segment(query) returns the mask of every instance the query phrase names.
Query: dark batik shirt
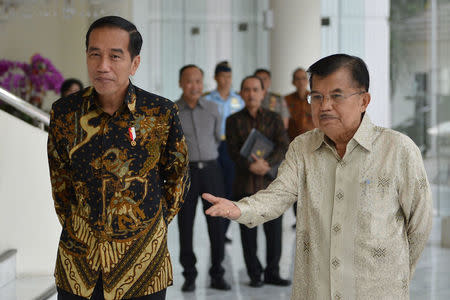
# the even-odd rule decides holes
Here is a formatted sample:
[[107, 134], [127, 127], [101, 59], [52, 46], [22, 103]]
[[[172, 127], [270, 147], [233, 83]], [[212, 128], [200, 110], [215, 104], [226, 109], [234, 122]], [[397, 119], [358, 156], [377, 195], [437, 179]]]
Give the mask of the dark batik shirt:
[[[187, 149], [180, 122], [176, 105], [170, 101], [137, 88], [130, 83], [124, 103], [112, 116], [104, 112], [98, 104], [95, 90], [91, 87], [54, 103], [52, 108], [48, 142], [48, 155], [53, 195], [56, 211], [63, 228], [60, 240], [55, 271], [56, 283], [59, 288], [83, 297], [90, 298], [100, 273], [102, 273], [105, 299], [118, 299], [144, 296], [162, 290], [173, 283], [172, 267], [167, 247], [167, 226], [177, 213], [188, 188], [187, 165]], [[134, 127], [135, 134], [134, 143], [130, 129]]]
[[259, 109], [255, 118], [252, 117], [246, 108], [245, 108], [227, 118], [226, 123], [226, 142], [231, 159], [235, 162], [236, 168], [236, 174], [233, 186], [233, 190], [234, 198], [240, 198], [245, 195], [251, 195], [262, 189], [266, 188], [270, 184], [273, 179], [267, 174], [263, 176], [256, 175], [249, 171], [250, 162], [244, 157], [240, 155], [240, 150], [251, 131], [254, 127], [275, 144], [272, 153], [268, 156], [266, 160], [271, 167], [278, 165], [283, 160], [289, 144], [288, 137], [281, 118], [279, 114], [263, 108]]

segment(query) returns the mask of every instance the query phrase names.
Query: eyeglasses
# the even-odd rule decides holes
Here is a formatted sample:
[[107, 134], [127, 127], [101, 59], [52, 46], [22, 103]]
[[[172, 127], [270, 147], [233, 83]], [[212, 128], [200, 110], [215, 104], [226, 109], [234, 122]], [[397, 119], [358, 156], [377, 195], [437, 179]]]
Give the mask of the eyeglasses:
[[365, 91], [361, 91], [346, 96], [342, 94], [338, 93], [334, 93], [327, 96], [325, 96], [322, 94], [314, 92], [310, 94], [307, 96], [307, 100], [309, 104], [316, 104], [323, 103], [325, 97], [328, 97], [333, 103], [337, 104], [341, 103], [346, 99], [352, 96], [356, 95], [360, 95], [366, 93]]

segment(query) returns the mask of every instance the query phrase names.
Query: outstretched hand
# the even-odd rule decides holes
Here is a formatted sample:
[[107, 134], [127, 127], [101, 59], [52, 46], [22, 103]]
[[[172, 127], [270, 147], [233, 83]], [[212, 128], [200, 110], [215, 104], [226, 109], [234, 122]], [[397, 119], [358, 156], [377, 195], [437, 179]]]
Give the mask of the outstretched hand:
[[240, 209], [231, 201], [227, 199], [214, 196], [208, 193], [202, 194], [202, 198], [214, 205], [205, 211], [205, 213], [211, 216], [218, 216], [234, 220], [238, 219], [240, 217], [241, 213]]

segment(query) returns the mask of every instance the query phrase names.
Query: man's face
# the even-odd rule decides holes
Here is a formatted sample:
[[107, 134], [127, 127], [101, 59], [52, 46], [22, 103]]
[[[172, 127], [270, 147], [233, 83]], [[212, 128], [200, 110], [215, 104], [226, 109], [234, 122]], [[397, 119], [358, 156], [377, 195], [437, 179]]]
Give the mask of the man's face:
[[[323, 102], [316, 102], [312, 101], [311, 105], [313, 122], [315, 126], [322, 130], [333, 142], [344, 140], [349, 140], [354, 134], [358, 128], [361, 120], [361, 115], [366, 109], [370, 101], [370, 93], [363, 93], [363, 88], [358, 88], [347, 68], [342, 68], [327, 76], [323, 77], [314, 75], [312, 79], [311, 94], [318, 93], [324, 96]], [[332, 100], [330, 95], [343, 95], [343, 100], [337, 103]], [[362, 94], [354, 94], [354, 93], [362, 92]]]
[[242, 86], [242, 89], [240, 94], [245, 103], [246, 107], [250, 110], [257, 109], [261, 106], [262, 101], [264, 97], [264, 91], [261, 86], [261, 82], [258, 79], [254, 78], [248, 78], [250, 79], [246, 79]]
[[203, 76], [200, 70], [194, 67], [191, 67], [184, 70], [181, 77], [179, 82], [180, 86], [183, 91], [183, 98], [188, 101], [197, 101], [201, 97], [203, 89]]
[[307, 73], [306, 72], [302, 70], [297, 70], [299, 71], [295, 72], [292, 84], [296, 87], [297, 91], [304, 91], [307, 89], [308, 83]]
[[231, 89], [232, 79], [232, 73], [230, 72], [219, 72], [216, 76], [215, 74], [215, 79], [217, 83], [218, 89], [225, 90], [229, 90]]
[[129, 38], [128, 32], [119, 28], [113, 27], [102, 27], [94, 29], [90, 34], [88, 48], [86, 52], [87, 58], [87, 67], [90, 80], [98, 94], [101, 96], [114, 96], [123, 92], [127, 89], [129, 82], [129, 76], [135, 74], [140, 61], [139, 55], [132, 60], [128, 50]]
[[263, 81], [264, 89], [265, 94], [270, 88], [271, 86], [271, 78], [269, 74], [265, 72], [259, 72], [255, 74], [258, 77]]

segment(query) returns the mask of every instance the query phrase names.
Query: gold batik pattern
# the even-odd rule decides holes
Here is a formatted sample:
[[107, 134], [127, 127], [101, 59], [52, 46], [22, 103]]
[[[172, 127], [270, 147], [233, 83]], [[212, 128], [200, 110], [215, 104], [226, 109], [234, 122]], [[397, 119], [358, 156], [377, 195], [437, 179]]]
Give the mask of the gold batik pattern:
[[[187, 149], [179, 119], [176, 104], [135, 87], [130, 83], [124, 104], [112, 117], [104, 112], [98, 104], [96, 91], [92, 87], [58, 101], [52, 106], [48, 145], [48, 155], [55, 208], [63, 229], [60, 240], [55, 271], [56, 283], [59, 288], [86, 298], [90, 298], [101, 271], [105, 299], [117, 299], [138, 297], [157, 292], [173, 283], [172, 267], [167, 247], [167, 225], [177, 213], [188, 189], [187, 164]], [[136, 136], [130, 135], [130, 128], [134, 128]]]

